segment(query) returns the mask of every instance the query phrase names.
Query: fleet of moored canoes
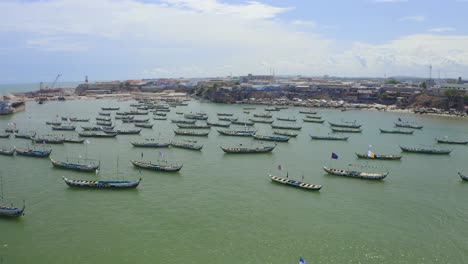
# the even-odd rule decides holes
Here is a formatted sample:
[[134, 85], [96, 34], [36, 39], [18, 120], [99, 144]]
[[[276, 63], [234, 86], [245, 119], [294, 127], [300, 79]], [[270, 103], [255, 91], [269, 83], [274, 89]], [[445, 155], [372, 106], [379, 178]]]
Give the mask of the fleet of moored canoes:
[[[217, 129], [219, 135], [250, 137], [257, 140], [261, 144], [256, 144], [228, 146], [220, 145], [221, 150], [226, 153], [246, 154], [253, 153], [268, 153], [273, 151], [277, 145], [263, 145], [263, 141], [287, 142], [293, 137], [297, 137], [302, 126], [291, 124], [297, 121], [297, 117], [275, 117], [276, 120], [289, 123], [275, 123], [271, 112], [280, 111], [284, 107], [271, 107], [263, 109], [267, 112], [253, 113], [253, 118], [244, 118], [240, 119], [232, 113], [217, 113], [219, 122], [208, 121], [208, 115], [204, 113], [191, 113], [176, 112], [186, 119], [170, 119], [179, 128], [174, 131], [175, 135], [190, 136], [208, 136], [212, 126], [228, 128], [232, 125], [242, 126], [242, 129]], [[111, 111], [118, 111], [121, 107], [102, 107], [96, 118], [96, 126], [81, 126], [82, 130], [77, 132], [79, 137], [44, 135], [39, 137], [34, 131], [22, 132], [15, 128], [4, 129], [6, 133], [0, 133], [0, 138], [9, 138], [11, 133], [17, 138], [29, 139], [38, 144], [84, 143], [85, 139], [80, 137], [114, 138], [118, 135], [132, 135], [140, 134], [143, 128], [153, 129], [153, 124], [149, 122], [149, 118], [135, 120], [134, 116], [153, 114], [153, 120], [166, 121], [167, 112], [170, 112], [169, 106], [136, 105], [137, 110], [115, 112], [114, 118], [133, 125], [139, 129], [114, 129]], [[329, 122], [331, 133], [324, 135], [310, 135], [312, 140], [330, 140], [345, 141], [350, 138], [339, 133], [363, 133], [362, 125], [354, 121]], [[115, 180], [76, 180], [63, 177], [64, 182], [71, 187], [104, 188], [135, 188], [141, 183], [141, 178], [135, 181]], [[204, 146], [192, 140], [183, 140], [164, 142], [152, 139], [147, 139], [142, 141], [133, 141], [129, 142], [135, 147], [142, 147], [155, 148], [170, 147], [201, 151]], [[338, 169], [323, 165], [325, 172], [333, 175], [371, 180], [382, 180], [388, 176], [390, 172], [374, 172], [351, 169]], [[21, 156], [42, 157], [49, 157], [53, 149], [32, 147], [24, 148], [0, 148], [0, 155], [12, 156], [16, 154]], [[50, 158], [52, 165], [58, 168], [87, 172], [99, 171], [100, 164], [77, 161], [62, 161]], [[183, 164], [175, 165], [169, 164], [165, 161], [151, 162], [130, 160], [134, 167], [155, 171], [177, 172], [182, 169]], [[70, 122], [89, 122], [90, 118], [70, 116], [61, 116], [62, 121], [47, 121], [45, 125], [51, 125], [52, 130], [63, 131], [74, 131], [78, 128]], [[320, 190], [322, 185], [314, 184], [274, 175], [267, 174], [272, 182], [307, 190]], [[395, 129], [379, 129], [381, 133], [412, 135], [415, 129], [423, 129], [422, 125], [410, 122], [399, 121], [394, 123]], [[450, 154], [452, 149], [431, 147], [399, 146], [403, 152], [408, 152], [428, 154]], [[370, 151], [366, 153], [355, 153], [359, 159], [376, 160], [402, 160], [402, 155], [376, 154]], [[314, 111], [310, 110], [298, 111], [306, 116], [301, 120], [305, 123], [313, 123], [322, 124], [326, 121]], [[23, 215], [25, 206], [21, 208], [0, 205], [0, 216], [18, 216]], [[259, 134], [256, 129], [248, 129], [258, 123], [271, 124], [273, 135]], [[445, 137], [436, 137], [436, 143], [463, 145], [468, 144], [468, 140], [452, 139]], [[468, 181], [468, 176], [458, 171], [461, 180]], [[243, 110], [256, 110], [251, 107], [247, 107]], [[244, 111], [246, 115], [251, 111]], [[67, 121], [68, 125], [62, 122]], [[403, 130], [398, 128], [407, 128]]]

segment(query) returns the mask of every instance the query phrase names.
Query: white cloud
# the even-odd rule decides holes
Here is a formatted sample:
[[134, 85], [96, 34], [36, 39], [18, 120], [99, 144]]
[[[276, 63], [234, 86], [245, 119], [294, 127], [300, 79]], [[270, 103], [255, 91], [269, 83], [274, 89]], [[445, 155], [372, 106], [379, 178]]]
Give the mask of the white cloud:
[[377, 76], [382, 76], [385, 70], [393, 75], [410, 74], [421, 76], [425, 76], [427, 71], [427, 65], [431, 64], [436, 68], [455, 73], [462, 74], [468, 70], [468, 36], [445, 36], [426, 34], [419, 34], [401, 38], [382, 45], [374, 45], [363, 43], [355, 43], [352, 48], [334, 59], [344, 64], [340, 67], [345, 67], [354, 72], [353, 75], [359, 75], [359, 72], [367, 71], [370, 75]]
[[294, 20], [290, 23], [293, 25], [298, 26], [311, 27], [315, 27], [316, 25], [317, 24], [313, 21], [309, 20]]
[[272, 18], [276, 16], [281, 13], [291, 10], [292, 8], [275, 7], [270, 5], [264, 4], [260, 2], [256, 1], [248, 1], [242, 5], [238, 5], [222, 3], [217, 0], [163, 0], [163, 3], [170, 7], [181, 8], [185, 8], [199, 12], [208, 14], [227, 15], [232, 15], [245, 18], [252, 19], [259, 19]]
[[437, 27], [433, 28], [427, 30], [430, 32], [434, 32], [438, 33], [447, 32], [451, 32], [456, 31], [456, 29], [452, 27]]
[[418, 15], [414, 16], [410, 16], [399, 18], [398, 21], [401, 22], [406, 21], [421, 22], [425, 21], [425, 17], [421, 15]]
[[[336, 51], [337, 41], [309, 32], [297, 32], [297, 26], [315, 26], [312, 20], [283, 21], [277, 17], [292, 7], [278, 7], [256, 2], [245, 2], [241, 4], [228, 4], [215, 0], [166, 0], [162, 3], [154, 3], [131, 0], [86, 0], [78, 1], [68, 0], [28, 1], [0, 1], [0, 8], [3, 12], [0, 35], [20, 37], [18, 49], [25, 47], [41, 55], [43, 51], [77, 53], [78, 60], [72, 61], [74, 70], [83, 70], [78, 74], [108, 74], [112, 79], [154, 77], [181, 77], [241, 75], [249, 73], [269, 73], [272, 67], [279, 74], [362, 76], [382, 76], [384, 72], [394, 75], [409, 74], [424, 76], [428, 63], [455, 72], [468, 71], [468, 36], [425, 34], [407, 36], [379, 45], [356, 42], [349, 48]], [[81, 62], [85, 65], [81, 68], [74, 64]], [[98, 63], [99, 71], [91, 67]], [[16, 52], [21, 55], [21, 50]]]
[[393, 3], [404, 2], [408, 2], [408, 0], [374, 0], [374, 2], [381, 3]]

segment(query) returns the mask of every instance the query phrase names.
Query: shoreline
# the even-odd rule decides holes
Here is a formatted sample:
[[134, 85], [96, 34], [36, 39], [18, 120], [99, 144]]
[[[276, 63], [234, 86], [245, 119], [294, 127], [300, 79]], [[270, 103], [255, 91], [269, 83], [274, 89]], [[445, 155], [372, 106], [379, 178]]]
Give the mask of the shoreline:
[[[460, 113], [452, 114], [445, 112], [440, 113], [432, 112], [419, 111], [415, 108], [401, 109], [397, 108], [393, 105], [367, 104], [357, 104], [347, 103], [343, 101], [330, 101], [314, 99], [307, 99], [307, 102], [301, 102], [282, 99], [269, 101], [236, 102], [235, 104], [240, 105], [252, 105], [266, 107], [273, 107], [278, 106], [289, 107], [293, 107], [333, 109], [344, 111], [355, 111], [362, 110], [397, 113], [408, 114], [416, 114], [443, 117], [448, 117], [464, 119], [468, 119], [468, 114], [464, 114]], [[169, 98], [180, 99], [180, 100], [189, 98], [191, 99], [216, 103], [211, 101], [186, 94], [176, 93], [169, 93], [165, 92], [159, 93], [135, 92], [131, 93], [105, 94], [87, 95], [76, 95], [73, 93], [68, 93], [64, 101], [84, 100], [89, 100], [110, 99], [127, 101], [128, 100], [137, 100], [143, 98], [147, 99], [160, 100]], [[17, 93], [12, 99], [11, 101], [21, 101], [28, 102], [37, 101], [40, 97], [26, 97], [24, 93]], [[58, 99], [58, 95], [47, 99], [46, 101], [63, 101]], [[219, 103], [223, 105], [228, 103]]]

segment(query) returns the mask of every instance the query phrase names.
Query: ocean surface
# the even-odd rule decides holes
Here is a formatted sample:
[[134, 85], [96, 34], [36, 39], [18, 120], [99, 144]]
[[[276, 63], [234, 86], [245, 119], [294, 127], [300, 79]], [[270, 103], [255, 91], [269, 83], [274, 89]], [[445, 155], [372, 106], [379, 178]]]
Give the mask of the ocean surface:
[[[213, 122], [218, 112], [232, 112], [241, 120], [252, 116], [253, 112], [263, 112], [264, 106], [259, 106], [248, 115], [243, 113], [242, 105], [227, 105], [191, 101], [188, 106], [172, 108], [167, 121], [154, 121], [154, 129], [143, 129], [141, 135], [120, 135], [115, 138], [90, 138], [90, 144], [51, 145], [53, 158], [61, 160], [78, 157], [101, 160], [100, 174], [75, 172], [53, 168], [48, 158], [0, 156], [0, 172], [3, 179], [4, 201], [19, 206], [26, 200], [26, 215], [18, 219], [0, 219], [0, 255], [4, 263], [193, 263], [297, 263], [300, 256], [313, 263], [468, 263], [468, 182], [462, 182], [456, 172], [461, 171], [468, 173], [468, 145], [443, 145], [454, 150], [450, 155], [429, 155], [402, 153], [398, 146], [435, 145], [435, 136], [447, 136], [451, 138], [468, 138], [468, 123], [467, 119], [383, 112], [316, 109], [325, 120], [337, 122], [355, 120], [363, 125], [363, 133], [351, 135], [348, 141], [312, 141], [309, 134], [327, 135], [330, 130], [328, 124], [303, 123], [299, 108], [291, 108], [271, 113], [276, 117], [296, 117], [302, 128], [299, 136], [286, 143], [279, 143], [272, 153], [243, 155], [225, 154], [219, 146], [238, 144], [261, 144], [253, 139], [219, 135], [213, 126], [208, 137], [192, 138], [205, 146], [199, 152], [176, 148], [146, 149], [132, 147], [129, 141], [150, 138], [163, 141], [189, 137], [174, 136], [175, 125], [168, 120], [182, 117], [175, 112], [205, 112]], [[69, 115], [91, 118], [91, 122], [77, 125], [90, 125], [102, 106], [120, 106], [122, 110], [129, 110], [131, 101], [90, 100], [84, 101], [50, 102], [41, 105], [28, 101], [25, 111], [9, 116], [0, 116], [0, 127], [2, 131], [13, 123], [22, 131], [33, 130], [41, 134], [59, 134], [76, 135], [76, 132], [58, 132], [45, 125], [46, 121]], [[140, 187], [130, 190], [94, 190], [68, 188], [61, 176], [73, 179], [142, 179]], [[368, 166], [370, 170], [391, 172], [383, 181], [371, 181], [327, 175], [321, 165], [345, 168], [350, 164]], [[162, 151], [167, 162], [184, 164], [179, 174], [137, 170], [130, 164], [131, 159], [158, 160]], [[320, 192], [306, 191], [272, 183], [267, 173], [279, 175], [324, 185]], [[398, 118], [423, 124], [424, 128], [411, 135], [381, 134], [378, 128], [391, 128]], [[402, 154], [401, 161], [363, 161], [356, 158], [355, 152], [366, 153], [369, 148], [377, 154]], [[30, 140], [12, 138], [0, 140], [0, 146], [28, 147]], [[256, 124], [259, 133], [271, 134], [270, 124]], [[129, 128], [133, 126], [118, 121], [115, 126]], [[330, 158], [332, 151], [340, 157], [336, 161]]]
[[[6, 84], [0, 83], [0, 96], [18, 92], [25, 92], [36, 91], [40, 89], [40, 83], [34, 83], [12, 84]], [[76, 88], [81, 82], [60, 82], [60, 81], [56, 83], [55, 87], [58, 88]], [[48, 86], [49, 88], [52, 84], [53, 83], [46, 82], [44, 82], [44, 87]]]

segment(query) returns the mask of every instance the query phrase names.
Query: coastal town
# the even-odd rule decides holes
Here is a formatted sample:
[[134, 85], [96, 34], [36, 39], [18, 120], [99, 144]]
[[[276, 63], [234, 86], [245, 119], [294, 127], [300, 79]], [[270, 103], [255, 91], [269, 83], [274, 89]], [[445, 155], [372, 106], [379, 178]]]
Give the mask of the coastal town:
[[403, 77], [385, 78], [343, 78], [327, 76], [315, 77], [260, 75], [249, 74], [244, 76], [216, 78], [166, 78], [97, 82], [89, 82], [87, 75], [84, 82], [74, 88], [62, 88], [54, 83], [51, 87], [41, 85], [41, 89], [29, 92], [5, 94], [0, 100], [0, 114], [10, 114], [24, 109], [24, 101], [36, 101], [41, 104], [47, 101], [110, 98], [119, 98], [132, 99], [164, 97], [177, 99], [190, 97], [217, 103], [238, 104], [287, 105], [314, 107], [326, 107], [339, 108], [343, 111], [354, 109], [374, 109], [384, 111], [403, 111], [421, 113], [466, 116], [468, 109], [468, 81], [461, 78], [440, 80]]

